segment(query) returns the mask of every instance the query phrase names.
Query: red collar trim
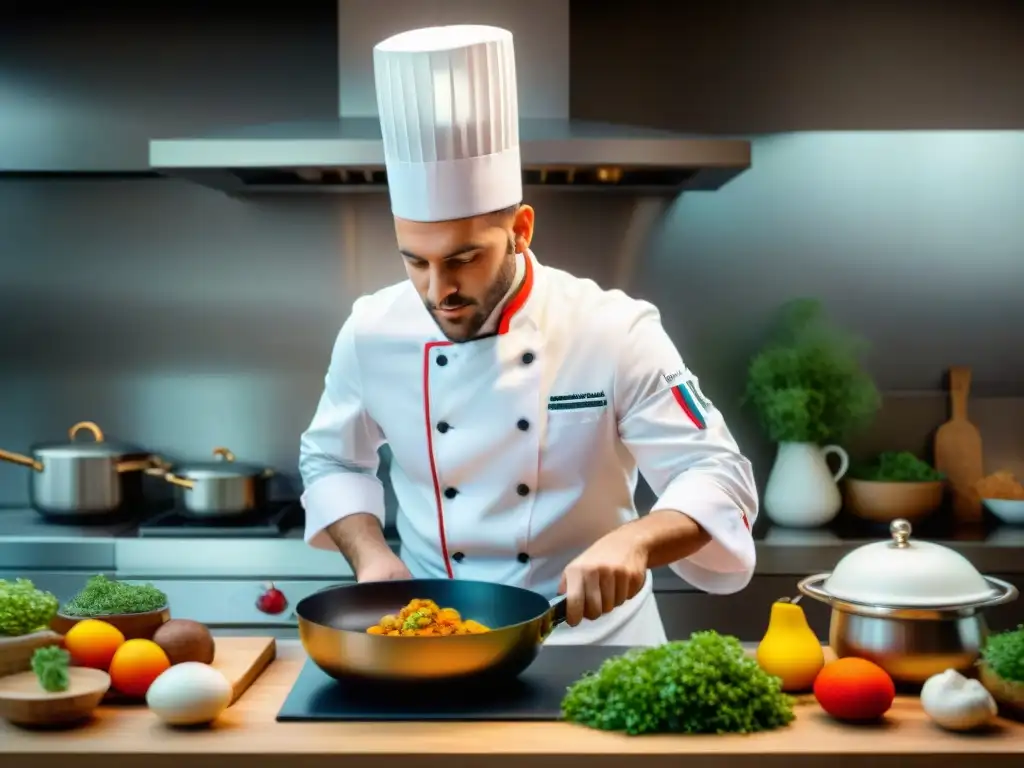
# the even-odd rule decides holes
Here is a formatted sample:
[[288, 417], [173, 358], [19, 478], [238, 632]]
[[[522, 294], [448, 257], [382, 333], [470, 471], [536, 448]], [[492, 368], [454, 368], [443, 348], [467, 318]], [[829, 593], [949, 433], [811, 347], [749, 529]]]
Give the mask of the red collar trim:
[[504, 334], [508, 332], [513, 317], [522, 309], [529, 297], [533, 288], [534, 278], [532, 260], [528, 252], [525, 256], [525, 275], [521, 288], [513, 298], [507, 303], [500, 316], [497, 333]]

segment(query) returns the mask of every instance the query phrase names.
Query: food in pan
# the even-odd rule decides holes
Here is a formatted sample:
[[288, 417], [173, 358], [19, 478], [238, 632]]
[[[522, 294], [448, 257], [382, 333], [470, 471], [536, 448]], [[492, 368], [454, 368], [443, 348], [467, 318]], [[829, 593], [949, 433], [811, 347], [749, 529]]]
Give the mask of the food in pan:
[[368, 628], [367, 633], [376, 635], [399, 636], [445, 636], [479, 634], [490, 632], [489, 628], [473, 620], [464, 620], [456, 609], [450, 608], [441, 608], [431, 599], [413, 599], [396, 614], [385, 615], [378, 623]]

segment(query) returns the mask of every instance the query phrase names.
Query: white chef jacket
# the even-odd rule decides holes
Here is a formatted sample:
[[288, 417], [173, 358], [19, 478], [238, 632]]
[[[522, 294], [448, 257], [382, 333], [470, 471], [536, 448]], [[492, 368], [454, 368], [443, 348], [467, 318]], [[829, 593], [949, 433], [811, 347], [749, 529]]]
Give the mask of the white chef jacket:
[[[387, 442], [393, 457], [390, 474], [399, 507], [397, 521], [402, 557], [414, 577], [475, 579], [514, 585], [555, 598], [564, 567], [603, 535], [638, 516], [633, 502], [639, 469], [659, 498], [654, 508], [682, 511], [701, 525], [713, 540], [698, 552], [669, 566], [696, 589], [723, 594], [742, 590], [752, 577], [756, 557], [751, 531], [759, 506], [750, 463], [740, 452], [719, 410], [707, 399], [664, 330], [655, 306], [537, 262], [529, 251], [520, 262], [522, 285], [502, 309], [495, 334], [458, 344], [447, 341], [408, 280], [357, 299], [336, 340], [318, 408], [301, 441], [300, 469], [304, 484], [305, 540], [315, 548], [335, 549], [324, 528], [350, 514], [371, 513], [384, 523], [384, 489], [377, 475], [380, 447]], [[649, 574], [639, 595], [597, 620], [556, 628], [548, 643], [656, 645], [666, 640]]]

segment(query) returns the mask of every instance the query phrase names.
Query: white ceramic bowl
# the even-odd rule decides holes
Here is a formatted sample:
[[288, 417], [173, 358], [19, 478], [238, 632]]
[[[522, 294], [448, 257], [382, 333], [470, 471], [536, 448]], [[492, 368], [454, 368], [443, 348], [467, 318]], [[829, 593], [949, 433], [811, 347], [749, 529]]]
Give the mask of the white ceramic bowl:
[[1024, 525], [1024, 500], [990, 499], [983, 499], [983, 503], [988, 510], [996, 517], [1003, 522], [1012, 525]]

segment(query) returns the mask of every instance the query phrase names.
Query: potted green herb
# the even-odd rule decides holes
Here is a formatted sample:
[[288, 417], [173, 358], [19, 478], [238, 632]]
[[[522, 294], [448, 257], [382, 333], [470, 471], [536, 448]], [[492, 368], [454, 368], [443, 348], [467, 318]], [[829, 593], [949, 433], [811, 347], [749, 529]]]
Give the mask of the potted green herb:
[[[872, 379], [862, 367], [860, 358], [867, 347], [865, 341], [830, 324], [819, 302], [802, 298], [784, 305], [778, 325], [763, 349], [750, 361], [744, 402], [752, 406], [765, 433], [779, 448], [763, 497], [766, 515], [777, 524], [794, 527], [815, 527], [831, 522], [843, 504], [837, 485], [849, 467], [849, 457], [839, 443], [869, 424], [880, 406], [880, 396]], [[830, 454], [839, 456], [838, 471], [830, 471], [825, 457]]]
[[1024, 719], [1024, 625], [1019, 625], [1016, 629], [990, 635], [983, 646], [979, 663], [979, 679], [1004, 711], [1019, 719]]
[[83, 589], [64, 605], [53, 620], [53, 628], [64, 634], [79, 621], [90, 618], [103, 620], [118, 628], [126, 639], [140, 638], [151, 639], [156, 630], [171, 617], [166, 594], [151, 584], [137, 584], [111, 579], [100, 573], [89, 579]]
[[14, 580], [0, 580], [0, 676], [26, 671], [30, 668], [32, 656], [37, 649], [61, 644], [61, 636], [48, 628], [58, 609], [58, 599], [50, 592], [38, 589], [31, 580], [18, 578]]
[[888, 523], [897, 518], [903, 518], [913, 522], [920, 520], [933, 512], [941, 505], [945, 486], [944, 475], [909, 451], [889, 451], [881, 453], [870, 461], [852, 467], [844, 481], [845, 506], [851, 514], [871, 522]]

